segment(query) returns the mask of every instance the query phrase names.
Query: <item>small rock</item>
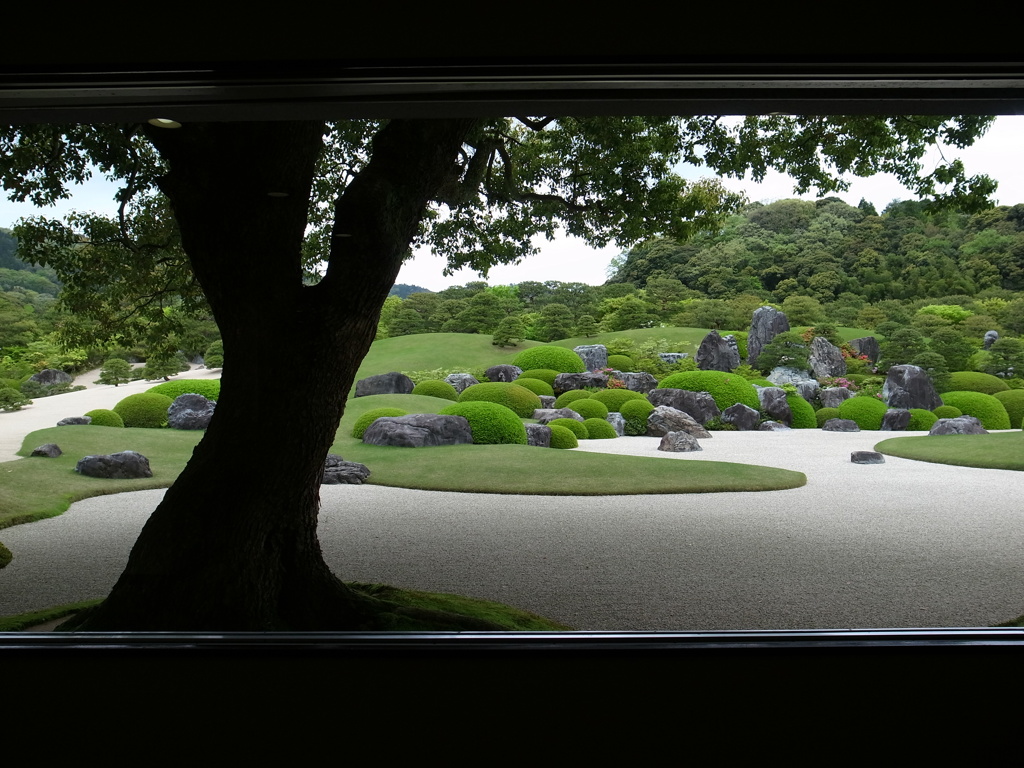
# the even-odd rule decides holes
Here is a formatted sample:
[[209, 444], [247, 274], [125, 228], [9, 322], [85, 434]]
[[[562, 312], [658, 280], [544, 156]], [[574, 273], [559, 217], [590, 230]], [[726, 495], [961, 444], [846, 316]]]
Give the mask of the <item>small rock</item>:
[[881, 453], [873, 451], [855, 451], [851, 453], [851, 462], [857, 464], [881, 464], [885, 463], [884, 458]]
[[340, 455], [328, 454], [325, 461], [324, 470], [321, 484], [362, 484], [371, 473], [369, 469], [361, 463], [345, 461]]
[[68, 417], [57, 422], [56, 426], [83, 425], [91, 424], [92, 418], [88, 416], [80, 416], [76, 417]]
[[36, 457], [42, 457], [55, 458], [61, 456], [62, 452], [58, 445], [53, 443], [50, 443], [39, 446], [32, 451], [31, 456]]
[[216, 402], [198, 394], [188, 393], [177, 396], [168, 410], [168, 426], [173, 429], [186, 430], [206, 430], [216, 407]]
[[658, 451], [675, 452], [684, 452], [701, 451], [702, 449], [695, 437], [685, 432], [671, 432], [664, 435], [658, 447]]
[[585, 372], [583, 373], [561, 373], [556, 376], [553, 383], [553, 389], [556, 395], [560, 395], [568, 391], [590, 387], [607, 388], [608, 377], [600, 373]]
[[608, 361], [608, 353], [605, 345], [597, 344], [593, 345], [583, 345], [575, 347], [573, 350], [582, 359], [587, 370], [590, 371], [598, 370], [607, 367]]
[[569, 418], [581, 422], [585, 420], [580, 414], [568, 407], [557, 409], [535, 409], [531, 417], [537, 420], [541, 425], [545, 425], [556, 419], [563, 418]]
[[548, 426], [540, 424], [526, 424], [527, 445], [531, 446], [549, 448], [550, 444], [551, 428]]
[[844, 387], [828, 387], [820, 390], [818, 394], [819, 401], [823, 407], [838, 408], [845, 400], [855, 396], [855, 393], [849, 389]]
[[523, 371], [517, 366], [506, 364], [499, 364], [486, 369], [485, 376], [490, 382], [513, 382]]
[[696, 438], [709, 438], [713, 436], [701, 424], [686, 413], [668, 406], [658, 406], [648, 415], [647, 430], [647, 436], [661, 436], [674, 433], [686, 433]]
[[775, 421], [767, 421], [759, 425], [758, 431], [766, 431], [779, 432], [790, 431], [791, 427], [788, 426]]
[[480, 383], [475, 377], [467, 373], [454, 373], [447, 376], [444, 380], [450, 384], [460, 393], [470, 386]]
[[890, 409], [884, 415], [880, 431], [905, 431], [910, 421], [911, 415], [909, 410], [901, 409]]
[[835, 418], [826, 421], [822, 427], [822, 431], [841, 432], [859, 432], [860, 428], [855, 421], [847, 419]]
[[983, 428], [979, 420], [975, 417], [966, 415], [950, 419], [940, 419], [930, 428], [929, 435], [975, 434], [988, 434], [988, 431]]
[[621, 437], [625, 435], [625, 419], [620, 412], [610, 412], [606, 418], [607, 421], [612, 425], [615, 430], [617, 435]]
[[732, 424], [740, 431], [752, 431], [756, 430], [760, 421], [760, 415], [758, 411], [742, 403], [737, 403], [723, 410], [721, 417], [724, 422]]
[[383, 394], [410, 394], [415, 386], [409, 377], [399, 372], [390, 372], [364, 378], [356, 383], [355, 397]]
[[95, 455], [87, 456], [78, 461], [75, 471], [85, 476], [113, 479], [149, 478], [153, 477], [148, 458], [134, 451], [125, 451], [108, 455]]

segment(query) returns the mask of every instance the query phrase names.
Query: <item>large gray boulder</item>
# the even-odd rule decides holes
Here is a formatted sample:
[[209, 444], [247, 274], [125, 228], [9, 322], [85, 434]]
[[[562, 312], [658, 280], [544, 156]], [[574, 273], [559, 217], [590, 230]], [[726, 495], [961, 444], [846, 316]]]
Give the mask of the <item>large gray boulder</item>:
[[776, 420], [787, 426], [792, 424], [792, 411], [786, 399], [786, 393], [780, 387], [759, 387], [757, 391], [762, 410], [772, 419]]
[[55, 458], [62, 455], [62, 451], [56, 443], [49, 443], [37, 447], [29, 454], [33, 457], [38, 457]]
[[198, 394], [188, 393], [177, 396], [168, 410], [168, 426], [173, 429], [190, 430], [205, 430], [208, 426], [216, 406], [216, 402]]
[[49, 386], [67, 384], [73, 383], [73, 377], [69, 374], [63, 371], [55, 369], [45, 369], [30, 376], [29, 380], [40, 384], [44, 386]]
[[461, 416], [433, 414], [414, 414], [400, 417], [381, 417], [374, 421], [367, 429], [363, 436], [363, 442], [368, 444], [404, 447], [428, 447], [472, 443], [472, 433], [468, 420]]
[[819, 401], [823, 407], [837, 408], [846, 400], [855, 396], [854, 392], [844, 387], [828, 387], [820, 390], [818, 394]]
[[321, 481], [321, 485], [342, 484], [361, 484], [368, 478], [371, 473], [369, 469], [361, 463], [345, 461], [340, 455], [328, 454], [325, 461], [323, 476]]
[[800, 396], [809, 403], [814, 403], [817, 399], [820, 389], [820, 385], [815, 379], [807, 379], [797, 382], [795, 385]]
[[998, 340], [1000, 336], [998, 332], [994, 330], [989, 330], [984, 334], [983, 343], [983, 348], [987, 350]]
[[843, 376], [846, 372], [846, 364], [839, 347], [835, 346], [823, 337], [813, 337], [810, 347], [810, 355], [809, 362], [813, 374], [816, 379]]
[[964, 415], [959, 417], [948, 419], [940, 419], [930, 428], [929, 435], [977, 434], [988, 434], [988, 431], [983, 428], [980, 422], [976, 417]]
[[901, 409], [890, 409], [884, 414], [880, 431], [905, 431], [909, 424], [911, 417], [909, 410]]
[[554, 395], [538, 395], [541, 403], [542, 408], [547, 409], [554, 408], [555, 403], [557, 399]]
[[638, 392], [646, 394], [657, 387], [657, 380], [652, 374], [645, 372], [622, 372], [617, 375], [617, 378], [624, 382], [625, 388], [631, 391]]
[[551, 429], [549, 426], [538, 424], [526, 424], [527, 443], [529, 446], [550, 448]]
[[788, 319], [784, 313], [772, 307], [763, 306], [754, 310], [747, 341], [748, 363], [754, 367], [761, 350], [777, 335], [791, 329]]
[[355, 397], [359, 397], [382, 394], [410, 394], [414, 387], [413, 381], [407, 376], [399, 372], [390, 372], [364, 378], [356, 383]]
[[835, 418], [826, 421], [822, 427], [822, 431], [839, 432], [859, 432], [860, 428], [855, 421], [847, 419]]
[[696, 353], [696, 361], [698, 369], [726, 372], [734, 370], [740, 363], [740, 358], [734, 339], [732, 344], [725, 340], [716, 330], [712, 330], [703, 339]]
[[851, 462], [857, 464], [881, 464], [885, 463], [884, 457], [881, 453], [873, 451], [855, 451], [851, 453]]
[[721, 417], [724, 422], [734, 425], [739, 431], [751, 431], [756, 430], [760, 421], [760, 412], [742, 403], [737, 403], [722, 411]]
[[872, 336], [854, 339], [848, 342], [851, 348], [859, 355], [865, 355], [872, 363], [876, 363], [880, 356], [880, 346], [878, 340]]
[[588, 371], [592, 371], [605, 368], [608, 364], [608, 354], [607, 349], [604, 345], [598, 344], [593, 345], [583, 345], [575, 347], [573, 350], [583, 361]]
[[149, 478], [153, 476], [148, 459], [144, 456], [134, 451], [124, 451], [108, 455], [92, 455], [84, 457], [77, 462], [75, 471], [83, 475], [100, 478], [117, 479]]
[[625, 419], [620, 412], [610, 412], [606, 418], [606, 419], [612, 426], [615, 429], [617, 436], [621, 437], [625, 435], [625, 428], [626, 424]]
[[537, 409], [532, 413], [532, 418], [537, 420], [540, 424], [545, 425], [556, 419], [563, 418], [569, 418], [581, 422], [585, 420], [580, 414], [568, 408]]
[[676, 432], [685, 432], [696, 438], [709, 438], [713, 436], [704, 427], [688, 414], [668, 406], [658, 406], [648, 415], [647, 426], [647, 436], [661, 436]]
[[785, 384], [791, 384], [798, 387], [803, 382], [814, 381], [806, 370], [783, 366], [773, 368], [765, 378], [777, 386], [781, 386]]
[[696, 438], [685, 432], [671, 432], [663, 436], [657, 450], [669, 452], [684, 452], [701, 451], [702, 449]]
[[458, 393], [460, 393], [470, 386], [480, 383], [475, 377], [468, 373], [454, 373], [448, 375], [444, 380], [453, 386]]
[[57, 422], [56, 426], [87, 425], [91, 424], [92, 418], [88, 416], [76, 416], [72, 417], [66, 417]]
[[486, 369], [485, 376], [490, 382], [512, 382], [522, 373], [522, 369], [517, 366], [506, 364], [499, 364]]
[[895, 365], [890, 368], [882, 391], [882, 395], [889, 407], [905, 409], [916, 408], [927, 410], [933, 410], [943, 404], [935, 389], [930, 378], [924, 370], [917, 366], [909, 365]]
[[667, 406], [686, 413], [702, 425], [719, 416], [721, 412], [710, 393], [670, 388], [652, 390], [646, 398], [655, 406]]
[[556, 395], [560, 395], [567, 391], [589, 387], [605, 388], [609, 379], [606, 375], [599, 373], [586, 372], [582, 373], [560, 373], [554, 378], [553, 389]]

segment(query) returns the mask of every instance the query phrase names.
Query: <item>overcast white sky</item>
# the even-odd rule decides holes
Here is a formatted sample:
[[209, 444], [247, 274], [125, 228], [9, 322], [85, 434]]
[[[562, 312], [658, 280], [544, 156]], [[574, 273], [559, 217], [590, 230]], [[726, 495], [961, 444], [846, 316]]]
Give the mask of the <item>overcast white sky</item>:
[[[492, 269], [487, 279], [492, 286], [534, 280], [578, 281], [594, 285], [605, 283], [608, 264], [622, 250], [615, 246], [596, 251], [575, 238], [563, 237], [551, 242], [540, 240], [541, 252], [516, 266], [500, 266]], [[1014, 205], [1024, 200], [1024, 116], [1000, 116], [986, 135], [968, 150], [946, 150], [946, 158], [961, 157], [970, 175], [986, 173], [1000, 183], [995, 196], [997, 204]], [[28, 205], [12, 203], [4, 197], [0, 201], [0, 226], [11, 227], [18, 218], [37, 214], [57, 216], [74, 209], [112, 211], [112, 185], [100, 179], [83, 186], [74, 198], [50, 209], [39, 211]], [[397, 281], [435, 290], [480, 279], [474, 271], [463, 270], [450, 277], [443, 277], [444, 259], [420, 251], [403, 269]], [[867, 179], [856, 179], [848, 192], [835, 195], [855, 206], [863, 196], [880, 211], [894, 199], [913, 199], [912, 195], [890, 176], [878, 176]], [[792, 179], [772, 171], [761, 185], [745, 180], [728, 179], [723, 182], [731, 189], [745, 192], [750, 200], [766, 202], [794, 197]], [[688, 168], [681, 172], [688, 178], [700, 178], [702, 169]], [[814, 199], [815, 195], [805, 195], [806, 199]]]

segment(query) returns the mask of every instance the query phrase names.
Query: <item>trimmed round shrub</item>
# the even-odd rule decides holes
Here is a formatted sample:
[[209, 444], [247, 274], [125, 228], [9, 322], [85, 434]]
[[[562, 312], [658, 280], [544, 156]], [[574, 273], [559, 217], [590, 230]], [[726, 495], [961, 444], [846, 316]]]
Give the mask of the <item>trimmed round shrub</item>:
[[818, 425], [814, 409], [804, 398], [797, 394], [791, 394], [786, 396], [786, 400], [790, 407], [792, 414], [792, 418], [791, 427], [795, 429], [815, 429]]
[[456, 415], [465, 417], [469, 422], [473, 437], [473, 444], [527, 444], [527, 436], [525, 426], [517, 415], [507, 407], [497, 403], [482, 401], [468, 401], [456, 403], [438, 412], [443, 415]]
[[352, 436], [357, 439], [362, 439], [365, 432], [376, 419], [383, 417], [395, 417], [408, 415], [408, 411], [393, 407], [383, 407], [369, 410], [357, 418], [353, 427]]
[[1024, 428], [1024, 389], [1012, 389], [1004, 392], [997, 392], [993, 396], [1002, 403], [1008, 414], [1010, 419], [1011, 429]]
[[554, 392], [552, 386], [543, 380], [535, 379], [521, 376], [514, 380], [515, 384], [526, 388], [538, 395], [553, 396]]
[[826, 421], [835, 418], [840, 418], [838, 408], [824, 407], [816, 411], [815, 414], [816, 421], [818, 428], [823, 427]]
[[118, 413], [112, 410], [104, 409], [95, 409], [84, 414], [92, 419], [91, 425], [124, 428], [125, 426], [124, 421]]
[[737, 403], [742, 403], [756, 410], [760, 410], [760, 403], [756, 390], [750, 382], [738, 375], [719, 371], [691, 371], [669, 375], [658, 384], [658, 388], [671, 388], [710, 393], [719, 409], [723, 410]]
[[632, 371], [635, 364], [631, 358], [625, 355], [608, 355], [607, 366], [622, 372], [628, 372]]
[[602, 418], [588, 418], [582, 423], [587, 429], [588, 435], [588, 439], [610, 439], [617, 438], [618, 435], [613, 426], [609, 422]]
[[414, 386], [411, 394], [428, 396], [457, 402], [459, 399], [459, 394], [453, 386], [446, 381], [438, 380], [425, 380]]
[[552, 386], [559, 372], [551, 369], [532, 369], [530, 370], [524, 370], [517, 379], [527, 378], [540, 380]]
[[884, 416], [888, 409], [887, 405], [882, 401], [874, 397], [863, 397], [855, 396], [844, 401], [839, 407], [839, 418], [853, 420], [861, 430], [880, 430]]
[[610, 412], [620, 411], [622, 405], [627, 402], [633, 400], [646, 400], [646, 396], [638, 392], [625, 389], [607, 389], [591, 394], [590, 398], [604, 404]]
[[126, 397], [116, 404], [113, 409], [121, 418], [125, 427], [132, 428], [161, 428], [167, 426], [168, 410], [173, 402], [172, 398], [163, 394], [146, 391]]
[[620, 407], [619, 411], [625, 420], [625, 433], [629, 436], [641, 436], [647, 433], [647, 421], [650, 413], [654, 410], [654, 406], [645, 398], [644, 399], [627, 401]]
[[550, 443], [551, 448], [565, 449], [578, 448], [578, 439], [571, 430], [563, 426], [548, 424], [551, 430]]
[[589, 433], [584, 423], [568, 418], [560, 418], [549, 422], [548, 426], [559, 426], [567, 429], [573, 433], [579, 439], [588, 439]]
[[956, 391], [941, 393], [944, 404], [952, 406], [961, 410], [963, 414], [976, 417], [986, 430], [1002, 430], [1011, 429], [1010, 417], [1006, 409], [1001, 402], [992, 395], [973, 391]]
[[932, 412], [924, 409], [910, 409], [911, 418], [906, 429], [909, 431], [929, 431], [939, 417]]
[[540, 346], [524, 350], [514, 357], [512, 364], [524, 370], [537, 368], [554, 370], [560, 373], [581, 373], [586, 371], [584, 362], [576, 353], [567, 348], [555, 346]]
[[587, 399], [591, 397], [592, 393], [584, 390], [569, 390], [558, 397], [555, 402], [555, 408], [561, 408], [570, 407], [571, 403], [576, 401], [576, 400]]
[[609, 412], [607, 406], [600, 402], [591, 398], [574, 400], [568, 407], [578, 413], [585, 419], [605, 419]]
[[155, 393], [168, 396], [173, 400], [182, 394], [191, 393], [202, 395], [208, 399], [216, 401], [219, 397], [221, 383], [219, 379], [176, 379], [148, 388], [147, 393]]
[[947, 405], [943, 405], [933, 409], [932, 413], [939, 419], [955, 418], [964, 415], [960, 409]]
[[985, 373], [972, 371], [951, 372], [947, 383], [940, 395], [947, 391], [953, 392], [968, 391], [993, 395], [997, 392], [1010, 390], [1006, 382], [995, 376]]
[[6, 566], [13, 560], [13, 555], [9, 549], [0, 541], [0, 569]]
[[473, 385], [463, 390], [458, 399], [458, 403], [473, 402], [486, 402], [499, 404], [511, 410], [520, 418], [531, 418], [534, 411], [542, 407], [538, 395], [526, 388], [510, 382], [489, 382]]

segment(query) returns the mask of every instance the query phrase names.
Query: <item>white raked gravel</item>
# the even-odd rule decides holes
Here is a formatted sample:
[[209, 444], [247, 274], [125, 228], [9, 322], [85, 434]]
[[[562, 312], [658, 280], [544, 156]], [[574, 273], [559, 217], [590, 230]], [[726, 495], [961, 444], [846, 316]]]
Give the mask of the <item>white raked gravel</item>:
[[[415, 491], [367, 486], [323, 486], [320, 536], [326, 560], [342, 578], [474, 596], [514, 604], [584, 630], [692, 630], [986, 626], [1024, 614], [1021, 556], [1024, 545], [1024, 472], [961, 468], [886, 457], [883, 465], [853, 465], [849, 455], [893, 434], [874, 432], [847, 434], [802, 430], [779, 433], [715, 433], [697, 454], [658, 453], [656, 437], [582, 442], [582, 450], [657, 456], [668, 461], [714, 460], [753, 463], [802, 471], [809, 477], [805, 487], [775, 492], [589, 497], [513, 496]], [[147, 491], [86, 499], [59, 517], [1, 531], [0, 537], [16, 556], [0, 574], [0, 616], [105, 595], [121, 572], [135, 537], [164, 492]], [[79, 405], [90, 393], [63, 395], [58, 418], [108, 404]], [[2, 414], [0, 431], [12, 423]]]

